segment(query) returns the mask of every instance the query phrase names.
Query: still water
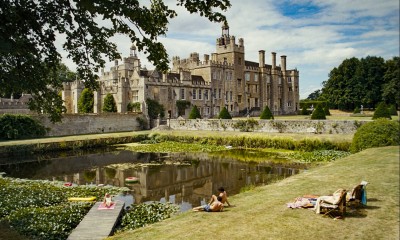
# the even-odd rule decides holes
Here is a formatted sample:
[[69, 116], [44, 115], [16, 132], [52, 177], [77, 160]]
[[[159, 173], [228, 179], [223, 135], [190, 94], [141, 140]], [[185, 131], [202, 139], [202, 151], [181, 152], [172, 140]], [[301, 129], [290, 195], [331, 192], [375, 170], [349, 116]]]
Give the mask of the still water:
[[[54, 180], [68, 182], [79, 185], [94, 185], [98, 186], [109, 185], [121, 187], [127, 187], [131, 190], [128, 195], [123, 198], [127, 205], [153, 201], [170, 202], [180, 205], [181, 211], [187, 211], [193, 207], [201, 205], [208, 201], [211, 195], [217, 193], [217, 189], [221, 186], [225, 188], [229, 196], [239, 193], [244, 187], [265, 185], [298, 173], [307, 168], [305, 164], [294, 163], [281, 159], [277, 159], [274, 155], [251, 151], [240, 150], [242, 151], [233, 150], [216, 153], [177, 153], [173, 154], [151, 153], [141, 153], [123, 150], [106, 150], [100, 153], [96, 152], [90, 153], [65, 153], [49, 156], [14, 157], [10, 159], [0, 159], [0, 172], [4, 172], [7, 177], [47, 180]], [[128, 183], [124, 180], [128, 177], [138, 177], [139, 183]], [[268, 161], [260, 163], [251, 160], [252, 156], [258, 159], [263, 158]], [[248, 161], [238, 161], [235, 156], [245, 156]]]

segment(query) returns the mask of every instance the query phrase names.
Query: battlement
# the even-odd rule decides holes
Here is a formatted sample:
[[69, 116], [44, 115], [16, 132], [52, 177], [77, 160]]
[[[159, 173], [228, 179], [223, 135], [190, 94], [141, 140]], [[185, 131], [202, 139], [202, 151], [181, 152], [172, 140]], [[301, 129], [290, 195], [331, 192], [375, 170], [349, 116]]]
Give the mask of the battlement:
[[[200, 61], [198, 58], [198, 52], [197, 55], [192, 55], [193, 54], [192, 52], [191, 56], [191, 57], [183, 59], [180, 59], [177, 55], [172, 58], [174, 69], [176, 69], [180, 67], [189, 68], [209, 67], [222, 68], [229, 68], [233, 69], [235, 66], [234, 64], [221, 62], [222, 61], [209, 60], [209, 55], [204, 54], [204, 61]], [[197, 58], [192, 58], [192, 56], [197, 56]]]
[[230, 41], [226, 41], [226, 39], [218, 38], [217, 40], [216, 47], [217, 53], [235, 52], [239, 52], [244, 53], [245, 51], [244, 45], [244, 41], [241, 37], [239, 40], [239, 44], [236, 44], [234, 38], [229, 40]]

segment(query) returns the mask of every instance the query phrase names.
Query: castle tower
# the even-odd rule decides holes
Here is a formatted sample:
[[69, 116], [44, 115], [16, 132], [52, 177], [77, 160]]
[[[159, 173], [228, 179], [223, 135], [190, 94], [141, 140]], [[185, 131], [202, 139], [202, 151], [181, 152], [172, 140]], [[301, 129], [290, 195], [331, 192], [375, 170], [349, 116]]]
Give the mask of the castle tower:
[[[227, 22], [224, 22], [221, 28], [222, 30], [221, 37], [216, 40], [216, 52], [212, 59], [222, 65], [223, 85], [221, 90], [223, 94], [223, 101], [218, 105], [227, 107], [228, 111], [235, 115], [239, 112], [240, 109], [244, 108], [246, 101], [243, 90], [245, 89], [244, 74], [245, 51], [244, 46], [244, 42], [242, 38], [239, 39], [239, 44], [236, 44], [235, 40], [235, 36], [231, 36], [229, 33], [229, 26]], [[212, 83], [212, 89], [219, 87]], [[227, 70], [229, 66], [233, 70]]]

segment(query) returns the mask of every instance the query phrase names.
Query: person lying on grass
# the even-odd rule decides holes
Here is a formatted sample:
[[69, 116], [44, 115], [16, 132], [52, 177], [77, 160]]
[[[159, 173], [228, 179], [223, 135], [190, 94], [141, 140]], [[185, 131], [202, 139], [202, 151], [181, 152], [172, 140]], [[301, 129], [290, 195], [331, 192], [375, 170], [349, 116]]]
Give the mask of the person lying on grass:
[[205, 205], [193, 208], [193, 211], [199, 211], [212, 212], [216, 212], [223, 211], [223, 207], [224, 207], [223, 203], [220, 201], [222, 201], [222, 197], [218, 196], [216, 200], [217, 201], [214, 201], [210, 204]]

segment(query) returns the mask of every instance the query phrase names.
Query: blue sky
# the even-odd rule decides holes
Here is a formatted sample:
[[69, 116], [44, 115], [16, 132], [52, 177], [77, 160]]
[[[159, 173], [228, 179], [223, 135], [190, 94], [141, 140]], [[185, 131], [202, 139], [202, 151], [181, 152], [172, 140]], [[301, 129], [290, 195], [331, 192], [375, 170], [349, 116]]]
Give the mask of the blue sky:
[[[258, 50], [266, 50], [266, 63], [271, 64], [270, 52], [277, 52], [277, 64], [279, 64], [279, 56], [286, 55], [288, 69], [297, 68], [300, 72], [300, 98], [305, 98], [312, 92], [322, 87], [322, 82], [327, 80], [330, 70], [339, 65], [344, 59], [353, 57], [362, 58], [368, 56], [381, 56], [386, 60], [399, 55], [399, 0], [353, 0], [349, 1], [341, 0], [296, 0], [292, 1], [260, 0], [231, 0], [232, 7], [225, 12], [230, 28], [230, 34], [244, 39], [246, 60], [258, 62]], [[201, 56], [215, 52], [215, 42], [221, 33], [221, 25], [217, 23], [211, 23], [206, 19], [194, 14], [189, 14], [182, 8], [177, 8], [175, 0], [166, 0], [178, 13], [178, 17], [170, 21], [169, 30], [166, 37], [160, 39], [164, 44], [171, 59], [175, 55], [186, 59], [191, 52], [198, 52]], [[114, 39], [122, 56], [128, 56], [130, 43], [128, 38], [116, 37]], [[143, 64], [150, 70], [153, 66], [147, 61], [143, 53], [139, 53]], [[65, 59], [67, 65], [74, 69], [69, 60]], [[109, 62], [108, 66], [114, 64]]]

